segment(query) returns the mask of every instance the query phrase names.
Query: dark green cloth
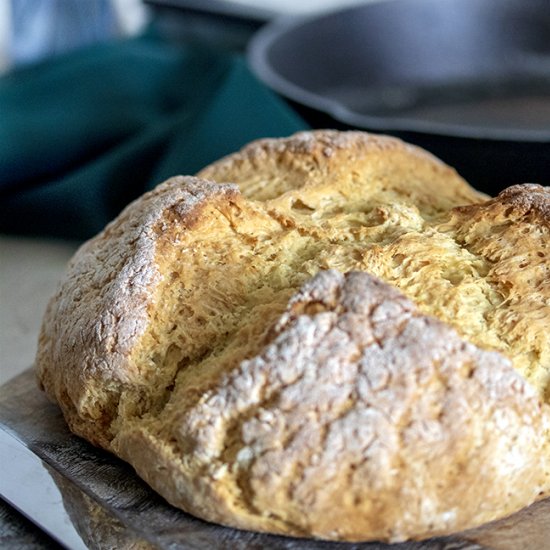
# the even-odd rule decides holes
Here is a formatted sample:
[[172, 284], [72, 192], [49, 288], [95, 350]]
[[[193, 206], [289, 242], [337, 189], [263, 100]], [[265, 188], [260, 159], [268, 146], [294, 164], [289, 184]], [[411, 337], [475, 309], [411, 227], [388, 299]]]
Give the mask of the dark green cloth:
[[195, 173], [205, 165], [257, 138], [283, 136], [305, 128], [305, 123], [280, 99], [252, 76], [241, 56], [163, 42], [160, 38], [144, 37], [94, 46], [35, 66], [15, 71], [0, 79], [0, 232], [46, 235], [82, 239], [95, 234], [131, 200], [170, 176]]

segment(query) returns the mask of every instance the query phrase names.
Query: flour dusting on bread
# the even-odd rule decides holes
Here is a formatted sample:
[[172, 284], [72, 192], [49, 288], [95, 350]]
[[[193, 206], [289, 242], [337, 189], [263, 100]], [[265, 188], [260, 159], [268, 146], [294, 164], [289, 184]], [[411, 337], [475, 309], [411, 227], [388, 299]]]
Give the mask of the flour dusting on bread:
[[207, 520], [245, 529], [334, 540], [402, 540], [450, 533], [510, 514], [550, 492], [550, 347], [547, 329], [550, 313], [548, 247], [550, 228], [550, 189], [532, 184], [513, 186], [491, 199], [473, 189], [450, 168], [422, 150], [393, 138], [357, 132], [313, 131], [281, 139], [260, 140], [204, 169], [197, 177], [174, 177], [128, 206], [105, 230], [78, 250], [44, 317], [37, 358], [38, 376], [48, 395], [59, 403], [72, 431], [126, 459], [149, 484], [176, 506]]

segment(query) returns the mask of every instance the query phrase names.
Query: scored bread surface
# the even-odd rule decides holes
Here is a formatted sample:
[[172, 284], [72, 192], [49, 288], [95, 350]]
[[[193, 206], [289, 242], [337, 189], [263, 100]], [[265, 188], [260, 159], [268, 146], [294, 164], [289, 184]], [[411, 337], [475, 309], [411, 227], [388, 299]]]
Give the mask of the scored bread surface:
[[527, 505], [549, 491], [550, 358], [547, 328], [550, 316], [547, 247], [550, 224], [550, 191], [538, 185], [513, 186], [492, 200], [472, 189], [451, 169], [427, 153], [395, 139], [356, 132], [304, 132], [288, 138], [258, 141], [191, 177], [174, 177], [128, 206], [104, 231], [79, 249], [45, 315], [36, 359], [39, 378], [48, 395], [59, 403], [72, 431], [126, 459], [168, 501], [204, 519], [242, 528], [291, 535], [347, 540], [401, 540], [449, 533], [501, 517]]

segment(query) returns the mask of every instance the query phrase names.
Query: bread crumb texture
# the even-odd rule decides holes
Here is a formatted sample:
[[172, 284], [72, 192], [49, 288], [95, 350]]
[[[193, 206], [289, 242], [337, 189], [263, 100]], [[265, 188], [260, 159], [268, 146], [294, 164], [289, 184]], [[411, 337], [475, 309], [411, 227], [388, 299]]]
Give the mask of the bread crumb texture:
[[550, 492], [550, 422], [549, 275], [550, 189], [532, 184], [512, 186], [491, 199], [475, 191], [448, 167], [424, 151], [395, 139], [358, 132], [314, 131], [279, 139], [260, 140], [204, 169], [197, 177], [174, 177], [128, 206], [104, 231], [79, 249], [45, 315], [37, 355], [38, 378], [49, 396], [60, 404], [72, 431], [126, 459], [146, 481], [171, 503], [203, 519], [240, 528], [304, 537], [351, 541], [416, 539], [451, 533], [508, 515]]

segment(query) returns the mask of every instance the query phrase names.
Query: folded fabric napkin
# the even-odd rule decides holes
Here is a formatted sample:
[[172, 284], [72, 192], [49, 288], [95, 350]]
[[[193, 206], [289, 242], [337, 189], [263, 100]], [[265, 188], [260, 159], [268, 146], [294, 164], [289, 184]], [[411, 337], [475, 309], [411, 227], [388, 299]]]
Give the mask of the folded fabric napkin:
[[239, 55], [209, 50], [196, 46], [169, 43], [157, 37], [146, 35], [137, 38], [97, 45], [8, 74], [0, 79], [0, 232], [6, 232], [83, 239], [95, 234], [130, 201], [170, 176], [178, 174], [193, 174], [207, 164], [257, 138], [282, 136], [306, 128], [306, 124], [279, 98], [254, 78]]

